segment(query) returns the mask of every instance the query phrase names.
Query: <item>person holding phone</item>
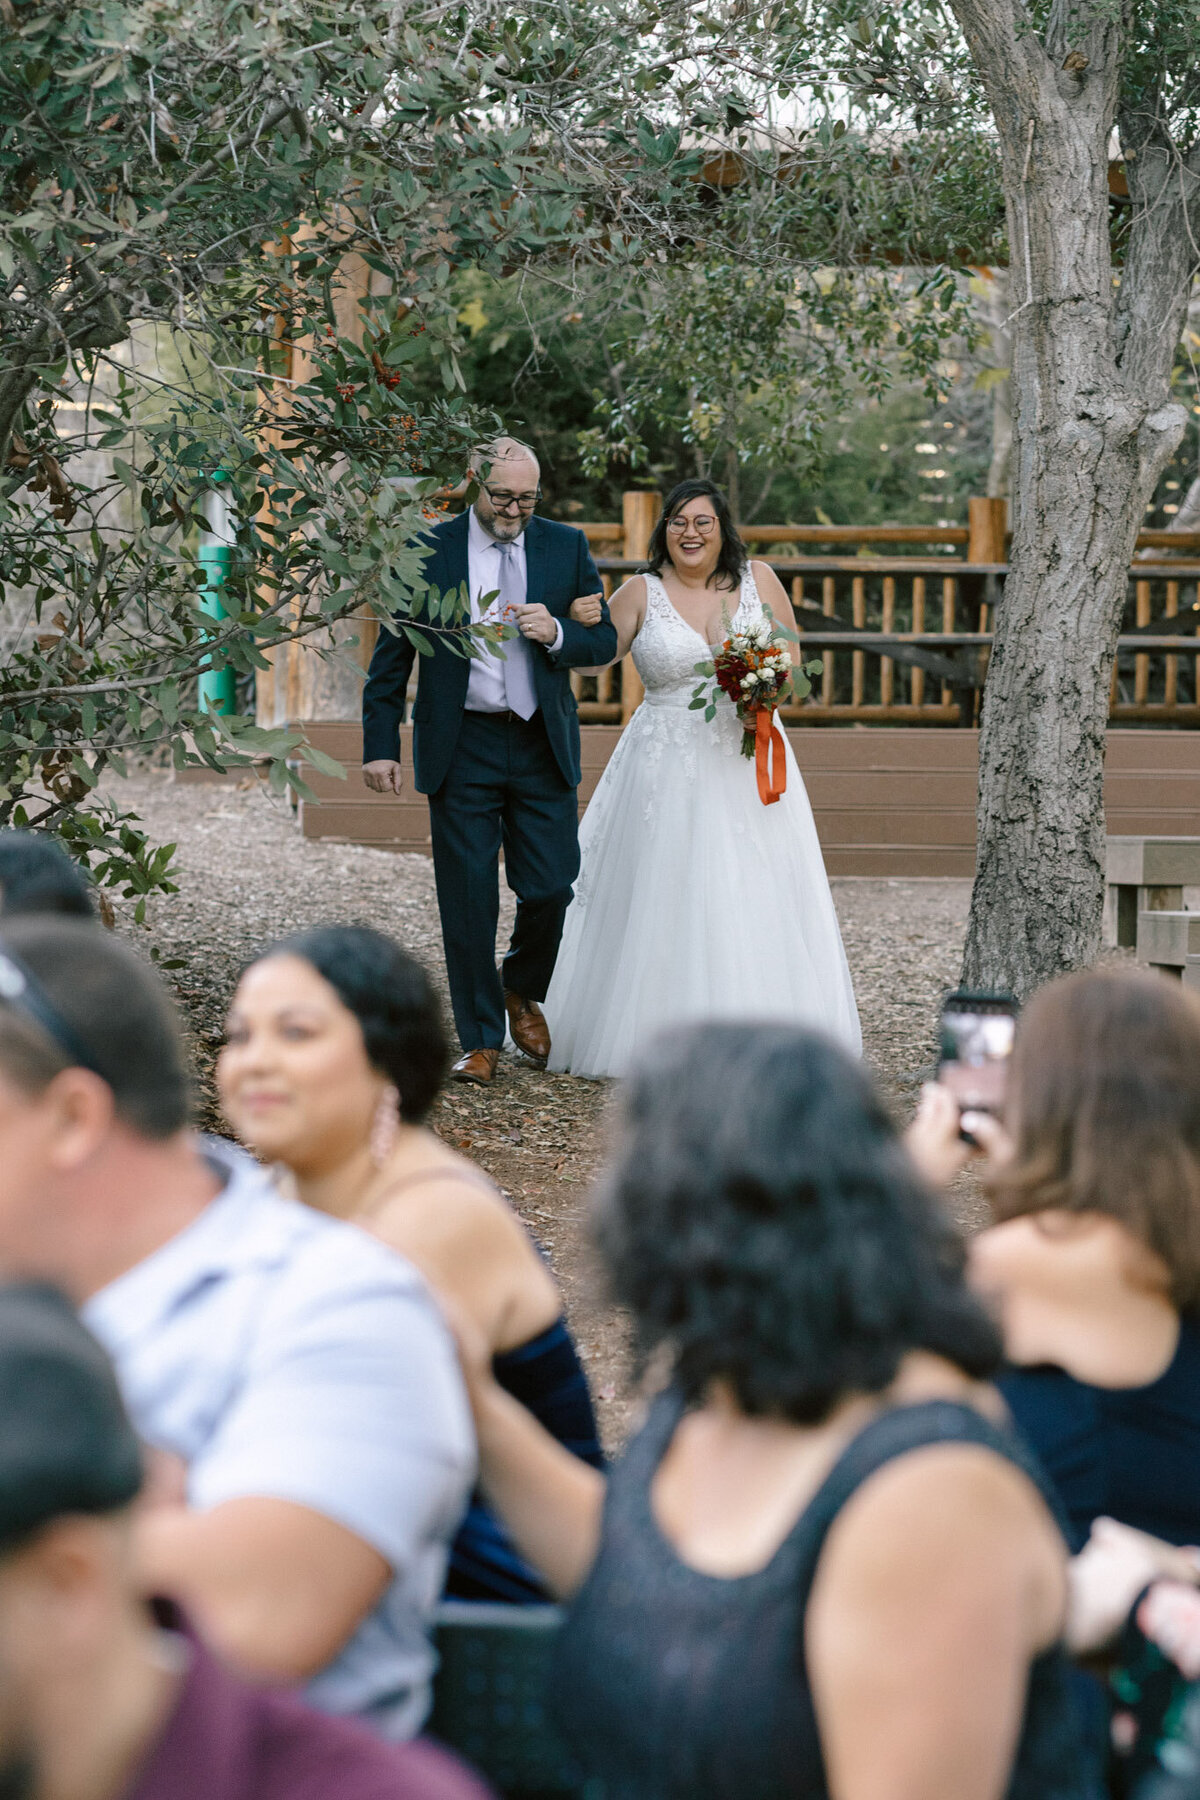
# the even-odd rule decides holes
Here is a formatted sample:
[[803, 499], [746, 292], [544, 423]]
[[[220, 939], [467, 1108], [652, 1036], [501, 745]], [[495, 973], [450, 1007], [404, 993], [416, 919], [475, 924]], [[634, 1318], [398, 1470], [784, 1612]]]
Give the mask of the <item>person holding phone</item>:
[[993, 1221], [970, 1244], [970, 1280], [1003, 1322], [1007, 1365], [998, 1382], [1014, 1419], [1052, 1477], [1064, 1506], [1073, 1550], [1081, 1550], [1098, 1518], [1109, 1517], [1175, 1545], [1200, 1544], [1200, 1010], [1180, 986], [1148, 972], [1123, 970], [1076, 974], [1053, 982], [1034, 996], [1020, 1020], [997, 1113], [961, 1101], [945, 1080], [928, 1088], [907, 1142], [928, 1178], [944, 1183], [972, 1154], [962, 1132], [982, 1148]]
[[[940, 1017], [940, 1054], [938, 1080], [956, 1100], [961, 1114], [974, 1110], [996, 1115], [1003, 1104], [1008, 1068], [1014, 1041], [1018, 1001], [1009, 993], [960, 990], [947, 996]], [[977, 1141], [965, 1126], [959, 1126], [963, 1141], [974, 1146]]]

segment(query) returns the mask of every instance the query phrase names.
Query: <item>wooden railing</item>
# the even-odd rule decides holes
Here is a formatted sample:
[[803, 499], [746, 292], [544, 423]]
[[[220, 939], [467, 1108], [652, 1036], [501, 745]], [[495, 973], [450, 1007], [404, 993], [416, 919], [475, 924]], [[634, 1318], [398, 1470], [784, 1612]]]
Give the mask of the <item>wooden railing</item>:
[[[950, 555], [881, 557], [861, 554], [850, 558], [765, 556], [791, 596], [798, 629], [823, 666], [807, 702], [783, 709], [786, 722], [800, 724], [972, 725], [977, 721], [997, 605], [1002, 604], [1006, 563], [964, 561]], [[1200, 727], [1200, 561], [1184, 558], [1200, 550], [1200, 533], [1146, 532], [1139, 539], [1139, 549], [1171, 550], [1173, 560], [1138, 560], [1131, 569], [1129, 596], [1113, 679], [1112, 722]], [[573, 676], [582, 721], [621, 725], [641, 700], [641, 687], [628, 661], [591, 677]], [[925, 528], [875, 528], [870, 534], [829, 527], [773, 527], [778, 543], [820, 542], [808, 533], [842, 531], [841, 541], [868, 543], [929, 540], [908, 534]], [[641, 558], [601, 556], [597, 559], [606, 593], [645, 564]], [[1186, 636], [1198, 640], [1193, 651], [1181, 648]]]

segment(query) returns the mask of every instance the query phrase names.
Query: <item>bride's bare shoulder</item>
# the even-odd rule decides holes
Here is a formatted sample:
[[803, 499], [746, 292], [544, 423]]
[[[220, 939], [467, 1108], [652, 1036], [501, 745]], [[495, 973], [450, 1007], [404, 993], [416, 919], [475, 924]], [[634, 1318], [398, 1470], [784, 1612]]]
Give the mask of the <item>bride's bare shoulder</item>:
[[636, 573], [628, 578], [611, 596], [609, 604], [611, 612], [614, 607], [618, 607], [623, 611], [640, 615], [645, 609], [648, 587], [644, 574]]
[[750, 559], [749, 566], [760, 595], [764, 598], [775, 593], [784, 594], [783, 587], [770, 564], [758, 559]]

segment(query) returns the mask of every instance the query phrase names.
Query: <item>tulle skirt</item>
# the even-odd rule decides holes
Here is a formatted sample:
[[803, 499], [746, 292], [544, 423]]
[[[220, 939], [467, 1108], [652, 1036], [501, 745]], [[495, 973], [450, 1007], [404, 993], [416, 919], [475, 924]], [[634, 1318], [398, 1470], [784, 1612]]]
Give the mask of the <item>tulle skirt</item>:
[[619, 1076], [654, 1034], [673, 1023], [718, 1019], [782, 1020], [821, 1029], [857, 1055], [862, 1046], [853, 989], [809, 801], [789, 744], [786, 793], [776, 805], [764, 806], [759, 799], [753, 761], [740, 755], [741, 727], [730, 708], [709, 722], [676, 691], [666, 697], [648, 693], [616, 747], [581, 824], [582, 868], [545, 1007], [553, 1044], [549, 1068], [588, 1077]]

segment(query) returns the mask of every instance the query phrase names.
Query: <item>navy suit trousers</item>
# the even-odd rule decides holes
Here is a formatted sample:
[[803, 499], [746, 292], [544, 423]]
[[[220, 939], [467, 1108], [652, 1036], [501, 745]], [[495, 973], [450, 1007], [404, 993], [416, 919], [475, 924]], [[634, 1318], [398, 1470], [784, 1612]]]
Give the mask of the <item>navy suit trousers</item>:
[[[538, 1002], [546, 996], [578, 867], [577, 790], [566, 781], [551, 747], [540, 711], [527, 722], [514, 715], [465, 711], [451, 766], [441, 786], [429, 798], [436, 884], [454, 1022], [463, 1050], [502, 1046], [505, 1034], [504, 988]], [[514, 931], [501, 971], [497, 970], [495, 952], [499, 907], [498, 857], [504, 851], [506, 880], [518, 899]]]

